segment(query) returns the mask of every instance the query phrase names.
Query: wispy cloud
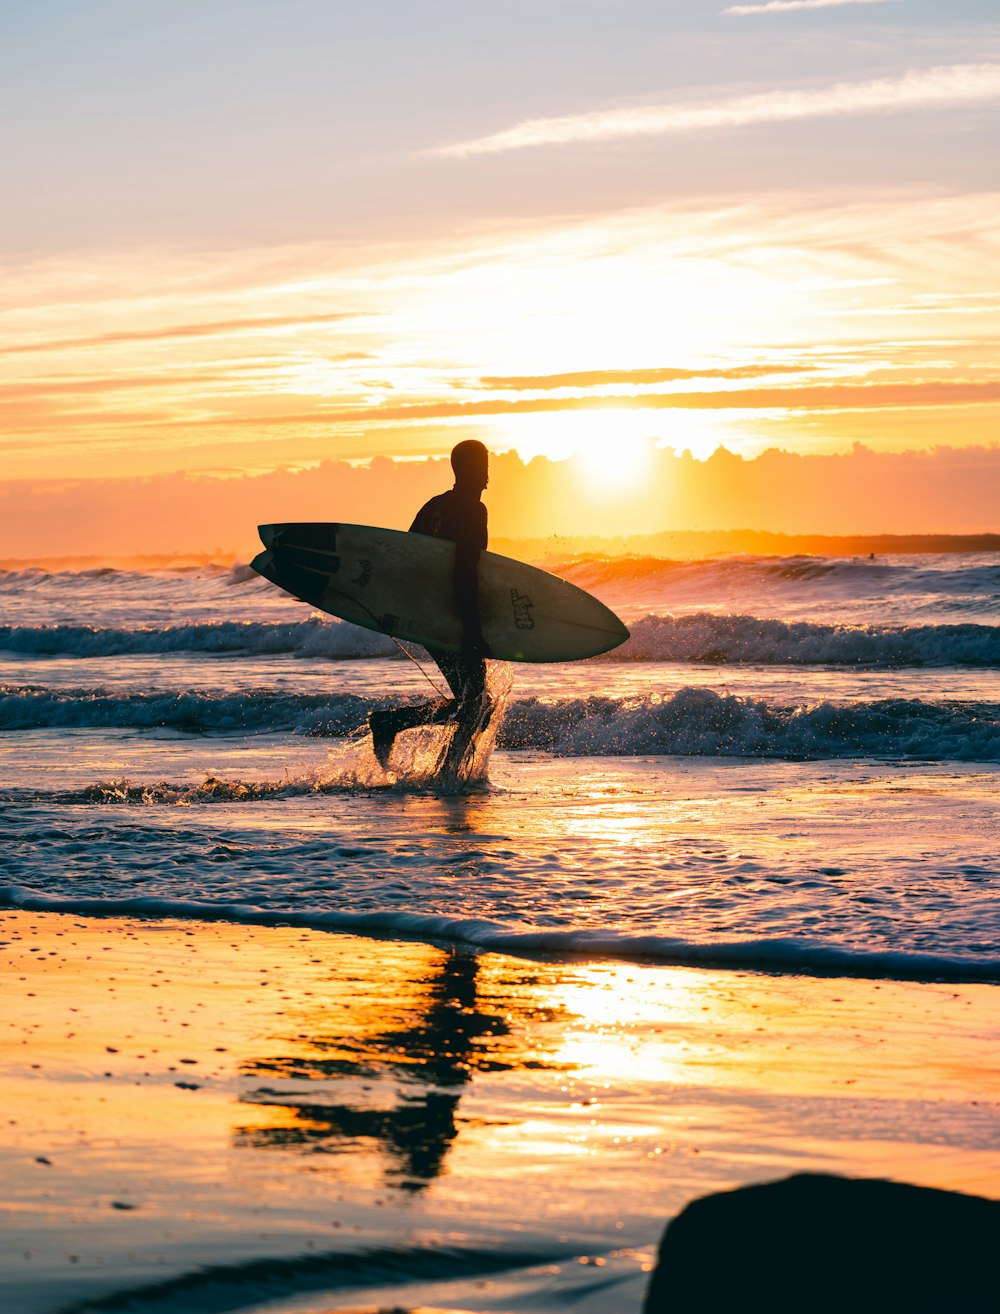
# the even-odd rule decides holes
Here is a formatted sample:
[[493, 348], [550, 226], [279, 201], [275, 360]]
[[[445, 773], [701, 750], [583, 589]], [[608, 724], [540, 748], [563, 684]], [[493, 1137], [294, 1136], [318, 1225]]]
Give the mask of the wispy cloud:
[[702, 379], [738, 380], [809, 371], [815, 369], [813, 365], [776, 362], [772, 364], [711, 368], [667, 368], [624, 370], [589, 370], [547, 375], [505, 376], [488, 376], [480, 379], [479, 386], [489, 390], [510, 391], [542, 391], [562, 389], [582, 389], [620, 385], [637, 386]]
[[[762, 410], [789, 411], [864, 410], [991, 405], [1000, 402], [1000, 379], [976, 381], [932, 379], [915, 383], [843, 384], [737, 389], [714, 391], [651, 393], [628, 397], [589, 394], [563, 398], [490, 398], [467, 401], [436, 401], [398, 404], [392, 403], [346, 408], [316, 406], [312, 410], [270, 415], [267, 423], [274, 425], [322, 424], [326, 425], [471, 419], [485, 417], [566, 412], [649, 410]], [[230, 416], [227, 426], [260, 425], [259, 416]]]
[[736, 5], [726, 8], [722, 13], [743, 16], [805, 10], [823, 9], [853, 5], [864, 5], [892, 3], [897, 0], [768, 0], [768, 3]]
[[550, 145], [599, 142], [630, 137], [648, 137], [823, 117], [946, 107], [1000, 98], [1000, 63], [984, 63], [941, 66], [907, 72], [901, 76], [856, 82], [843, 82], [819, 88], [776, 91], [704, 102], [682, 102], [587, 112], [559, 117], [527, 120], [495, 134], [429, 150], [428, 155], [457, 158]]
[[0, 383], [0, 400], [26, 400], [68, 395], [73, 396], [99, 395], [124, 392], [160, 390], [178, 387], [233, 386], [233, 370], [227, 371], [189, 373], [183, 372], [166, 372], [156, 375], [128, 375], [116, 378], [87, 377], [67, 378], [43, 378], [15, 383]]
[[144, 343], [182, 339], [223, 336], [241, 333], [249, 334], [332, 323], [349, 318], [346, 313], [285, 316], [258, 316], [210, 322], [175, 325], [154, 329], [128, 330], [81, 337], [44, 340], [0, 347], [0, 355], [55, 351], [131, 343]]

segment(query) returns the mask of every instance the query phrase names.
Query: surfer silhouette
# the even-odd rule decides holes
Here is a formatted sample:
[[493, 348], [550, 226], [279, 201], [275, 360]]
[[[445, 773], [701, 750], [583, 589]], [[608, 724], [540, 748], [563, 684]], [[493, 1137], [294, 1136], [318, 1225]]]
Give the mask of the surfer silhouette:
[[455, 479], [453, 488], [428, 500], [419, 510], [409, 530], [455, 543], [454, 592], [463, 629], [460, 653], [428, 649], [452, 691], [454, 699], [372, 712], [369, 717], [375, 755], [383, 769], [387, 769], [395, 738], [402, 731], [422, 725], [457, 722], [444, 765], [445, 770], [459, 765], [476, 731], [489, 713], [489, 696], [486, 691], [486, 659], [493, 655], [482, 633], [479, 613], [478, 560], [488, 543], [487, 510], [480, 498], [489, 480], [489, 454], [487, 448], [475, 439], [457, 443], [450, 456]]

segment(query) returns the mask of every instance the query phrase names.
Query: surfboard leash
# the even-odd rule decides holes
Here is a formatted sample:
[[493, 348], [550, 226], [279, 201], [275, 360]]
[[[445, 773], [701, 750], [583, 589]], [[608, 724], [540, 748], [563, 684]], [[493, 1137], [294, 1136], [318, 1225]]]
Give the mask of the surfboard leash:
[[[418, 669], [423, 675], [437, 695], [445, 700], [449, 700], [449, 695], [445, 694], [419, 661], [394, 635], [388, 635], [399, 649]], [[378, 626], [378, 618], [365, 603], [352, 595], [348, 595], [331, 584], [327, 584], [327, 588], [361, 607], [376, 623], [376, 631], [384, 633]]]
[[409, 658], [418, 669], [422, 673], [436, 693], [441, 697], [447, 700], [449, 696], [445, 694], [419, 661], [395, 636], [389, 635], [389, 636], [404, 655]]

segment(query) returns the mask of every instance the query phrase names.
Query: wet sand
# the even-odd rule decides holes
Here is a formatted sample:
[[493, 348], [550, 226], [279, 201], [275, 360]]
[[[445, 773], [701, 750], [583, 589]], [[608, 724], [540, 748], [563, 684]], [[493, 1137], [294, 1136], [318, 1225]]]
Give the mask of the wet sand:
[[580, 1311], [637, 1311], [664, 1221], [699, 1194], [807, 1169], [879, 1177], [1000, 1196], [1000, 1073], [996, 987], [880, 982], [599, 962], [536, 961], [287, 928], [11, 913], [1, 917], [4, 1013], [0, 1047], [2, 1210], [0, 1285], [17, 1314], [100, 1308], [112, 1292], [136, 1291], [134, 1310], [251, 1309], [324, 1312], [350, 1309], [549, 1310], [572, 1288]]

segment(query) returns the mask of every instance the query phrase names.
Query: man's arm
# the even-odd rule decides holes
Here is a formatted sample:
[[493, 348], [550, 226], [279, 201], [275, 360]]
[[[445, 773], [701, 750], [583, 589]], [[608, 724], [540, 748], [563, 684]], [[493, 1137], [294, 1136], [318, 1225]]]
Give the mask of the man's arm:
[[486, 509], [477, 503], [482, 520], [476, 524], [470, 515], [470, 524], [462, 526], [462, 531], [456, 539], [455, 562], [453, 580], [456, 599], [463, 630], [462, 655], [474, 659], [492, 656], [491, 651], [482, 633], [479, 609], [478, 565], [485, 536]]

